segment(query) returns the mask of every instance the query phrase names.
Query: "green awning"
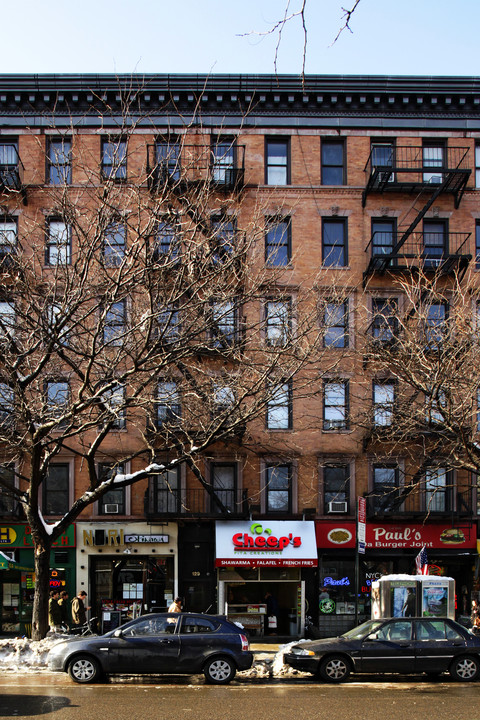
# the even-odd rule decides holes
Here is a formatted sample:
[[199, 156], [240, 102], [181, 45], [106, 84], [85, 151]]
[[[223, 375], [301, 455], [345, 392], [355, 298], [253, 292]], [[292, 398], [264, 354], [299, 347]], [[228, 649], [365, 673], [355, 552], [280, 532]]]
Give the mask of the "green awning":
[[34, 568], [21, 565], [11, 560], [0, 551], [0, 570], [17, 570], [21, 571], [34, 572]]

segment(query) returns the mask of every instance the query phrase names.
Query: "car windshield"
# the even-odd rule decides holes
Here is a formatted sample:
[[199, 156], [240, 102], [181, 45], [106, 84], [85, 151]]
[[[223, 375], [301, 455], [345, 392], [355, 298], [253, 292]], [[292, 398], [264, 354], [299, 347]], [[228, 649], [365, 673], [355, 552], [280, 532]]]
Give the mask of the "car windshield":
[[343, 634], [341, 637], [351, 640], [358, 640], [375, 631], [383, 624], [384, 620], [370, 620]]

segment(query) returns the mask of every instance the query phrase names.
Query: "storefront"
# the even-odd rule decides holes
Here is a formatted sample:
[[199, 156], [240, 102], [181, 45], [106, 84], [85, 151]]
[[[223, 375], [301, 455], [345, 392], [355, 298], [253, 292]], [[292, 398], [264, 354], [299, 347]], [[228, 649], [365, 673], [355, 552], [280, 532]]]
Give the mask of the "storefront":
[[386, 575], [399, 574], [409, 575], [415, 572], [415, 559], [421, 549], [425, 546], [428, 559], [428, 574], [433, 575], [451, 577], [456, 581], [456, 615], [469, 615], [477, 554], [476, 545], [476, 525], [464, 522], [459, 528], [441, 522], [409, 523], [368, 522], [366, 526], [365, 554], [356, 554], [356, 523], [351, 521], [335, 523], [324, 521], [316, 521], [316, 534], [318, 549], [318, 625], [320, 636], [325, 637], [341, 634], [371, 616], [371, 587], [373, 582]]
[[265, 521], [261, 522], [216, 522], [216, 561], [218, 588], [218, 611], [225, 614], [231, 619], [242, 623], [251, 634], [260, 635], [267, 633], [285, 636], [297, 636], [303, 634], [305, 623], [305, 587], [312, 579], [317, 563], [314, 522], [306, 521]]
[[[0, 631], [2, 635], [19, 634], [30, 635], [31, 629], [34, 590], [35, 584], [33, 542], [29, 525], [22, 523], [0, 527], [0, 550], [7, 559], [6, 567], [0, 568], [1, 593], [0, 598]], [[71, 598], [75, 591], [75, 526], [71, 525], [63, 535], [54, 542], [50, 557], [50, 589], [67, 590]]]
[[77, 591], [84, 589], [87, 593], [87, 605], [91, 606], [90, 616], [99, 618], [101, 630], [105, 632], [138, 615], [153, 611], [166, 611], [178, 591], [177, 524], [171, 523], [153, 528], [145, 523], [78, 523]]

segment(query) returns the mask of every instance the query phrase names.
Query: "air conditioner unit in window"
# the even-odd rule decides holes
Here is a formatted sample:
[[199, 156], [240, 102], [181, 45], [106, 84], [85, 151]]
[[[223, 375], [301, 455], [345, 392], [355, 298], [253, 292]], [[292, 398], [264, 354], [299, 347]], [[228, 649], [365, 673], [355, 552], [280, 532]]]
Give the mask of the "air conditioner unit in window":
[[118, 514], [119, 512], [119, 505], [117, 504], [105, 504], [104, 507], [104, 513], [107, 514]]
[[348, 503], [345, 501], [332, 501], [328, 503], [328, 513], [348, 513]]

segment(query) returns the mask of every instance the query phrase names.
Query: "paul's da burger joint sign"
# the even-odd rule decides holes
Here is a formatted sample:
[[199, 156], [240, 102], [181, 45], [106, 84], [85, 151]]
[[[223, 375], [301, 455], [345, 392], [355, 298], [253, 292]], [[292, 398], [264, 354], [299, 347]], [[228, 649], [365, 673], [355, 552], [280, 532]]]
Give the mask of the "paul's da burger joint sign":
[[259, 522], [216, 522], [216, 567], [235, 566], [258, 567], [316, 567], [318, 563], [314, 522], [306, 521], [273, 521], [266, 520]]

